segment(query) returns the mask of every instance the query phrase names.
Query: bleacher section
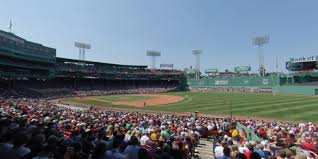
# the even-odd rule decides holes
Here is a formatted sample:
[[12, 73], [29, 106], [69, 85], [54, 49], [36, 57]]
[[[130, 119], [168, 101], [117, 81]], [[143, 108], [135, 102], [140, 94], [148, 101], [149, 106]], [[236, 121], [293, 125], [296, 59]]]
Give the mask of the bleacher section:
[[181, 87], [181, 83], [185, 78], [182, 71], [174, 70], [152, 70], [143, 65], [125, 65], [88, 61], [81, 61], [73, 59], [69, 59], [56, 57], [56, 50], [33, 42], [28, 41], [13, 34], [8, 32], [0, 31], [0, 84], [5, 88], [22, 88], [37, 93], [42, 92], [34, 90], [47, 89], [58, 89], [62, 90], [63, 88], [74, 89], [93, 89], [97, 87], [103, 89], [124, 87], [129, 86], [129, 88], [152, 87]]

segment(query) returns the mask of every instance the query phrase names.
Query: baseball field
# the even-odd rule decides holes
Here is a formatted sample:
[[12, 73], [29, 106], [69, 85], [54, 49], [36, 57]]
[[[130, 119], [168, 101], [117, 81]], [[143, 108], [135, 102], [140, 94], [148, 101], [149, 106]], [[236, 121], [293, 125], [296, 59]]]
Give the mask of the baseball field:
[[229, 117], [231, 111], [233, 116], [248, 117], [258, 117], [262, 119], [279, 119], [291, 121], [307, 121], [318, 122], [318, 98], [309, 96], [294, 96], [280, 95], [274, 96], [270, 94], [231, 93], [219, 93], [185, 92], [176, 92], [174, 93], [147, 95], [117, 95], [109, 96], [87, 97], [83, 98], [75, 97], [62, 99], [62, 102], [74, 104], [85, 105], [109, 108], [118, 108], [136, 110], [166, 111], [169, 112], [192, 112], [199, 111], [200, 114], [205, 114]]

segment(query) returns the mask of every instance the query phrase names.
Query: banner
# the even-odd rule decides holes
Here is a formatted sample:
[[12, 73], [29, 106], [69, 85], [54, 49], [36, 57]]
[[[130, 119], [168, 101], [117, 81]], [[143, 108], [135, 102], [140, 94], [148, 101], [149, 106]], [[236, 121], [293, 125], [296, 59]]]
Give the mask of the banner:
[[163, 67], [168, 67], [173, 68], [173, 64], [160, 64], [160, 68]]
[[251, 71], [251, 66], [237, 66], [239, 67], [235, 67], [234, 70], [236, 72], [246, 72]]
[[228, 85], [229, 81], [227, 80], [215, 80], [215, 85]]
[[292, 63], [303, 62], [314, 62], [318, 60], [318, 55], [314, 55], [316, 56], [305, 57], [295, 58], [290, 58], [290, 61], [288, 61]]
[[207, 69], [206, 68], [205, 73], [218, 73], [218, 69]]
[[246, 136], [249, 141], [256, 141], [254, 142], [258, 141], [260, 142], [264, 140], [262, 139], [255, 134], [251, 129], [243, 125], [238, 122], [237, 121], [236, 129], [239, 131], [241, 137], [242, 135], [242, 131], [245, 130], [247, 136]]

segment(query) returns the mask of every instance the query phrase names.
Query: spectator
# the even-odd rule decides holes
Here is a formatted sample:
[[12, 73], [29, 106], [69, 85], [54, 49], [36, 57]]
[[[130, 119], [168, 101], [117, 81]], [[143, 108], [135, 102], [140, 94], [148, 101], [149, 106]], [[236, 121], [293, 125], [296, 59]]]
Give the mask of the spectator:
[[103, 143], [98, 143], [98, 144], [95, 149], [93, 153], [90, 157], [90, 159], [103, 159], [107, 156], [104, 156], [106, 151], [106, 145]]
[[236, 145], [231, 145], [231, 158], [236, 158], [239, 153], [238, 146]]
[[261, 155], [260, 157], [259, 153], [255, 152], [252, 152], [250, 156], [251, 159], [261, 159]]
[[31, 153], [31, 150], [29, 148], [25, 147], [25, 145], [28, 141], [28, 138], [26, 134], [22, 133], [19, 133], [15, 135], [13, 142], [13, 146], [9, 152], [10, 153], [12, 153], [16, 155], [17, 157], [22, 158], [27, 158], [25, 157]]
[[[304, 153], [306, 157], [317, 152], [317, 131], [316, 126], [312, 123], [306, 123], [302, 122], [301, 124], [260, 121], [250, 119], [244, 120], [228, 120], [213, 118], [176, 115], [170, 115], [158, 113], [116, 112], [98, 109], [88, 109], [71, 105], [67, 106], [49, 102], [49, 98], [2, 98], [0, 104], [0, 154], [1, 158], [5, 157], [12, 158], [55, 158], [59, 159], [68, 158], [137, 158], [147, 157], [152, 158], [175, 158], [180, 159], [192, 157], [195, 147], [203, 133], [212, 136], [217, 142], [213, 149], [216, 158], [229, 158], [243, 158], [242, 153], [247, 158], [257, 158], [256, 152], [262, 158], [273, 158], [275, 155], [278, 158], [301, 158]], [[109, 91], [105, 90], [83, 90], [76, 92], [85, 95], [99, 95], [115, 93], [131, 93], [137, 91], [147, 91], [151, 92], [151, 89], [136, 89], [132, 90], [113, 90]], [[266, 140], [259, 142], [251, 141], [246, 132], [240, 132], [236, 127], [237, 121], [249, 128], [254, 132], [259, 132]], [[230, 156], [228, 153], [228, 148], [230, 148]], [[295, 146], [298, 150], [291, 149]]]
[[277, 159], [285, 159], [286, 158], [286, 154], [284, 150], [285, 149], [282, 149], [278, 150], [277, 156], [276, 154]]
[[126, 156], [127, 154], [127, 158], [132, 159], [138, 159], [138, 153], [140, 148], [138, 144], [138, 140], [136, 136], [131, 136], [129, 144], [125, 150], [124, 152]]
[[223, 156], [220, 157], [220, 159], [231, 159], [231, 153], [230, 148], [226, 147], [224, 147], [223, 152]]
[[138, 158], [141, 159], [152, 159], [152, 158], [149, 154], [147, 150], [144, 148], [140, 148], [138, 154]]
[[223, 154], [225, 142], [221, 140], [222, 141], [219, 141], [217, 146], [215, 147], [214, 152], [216, 158], [219, 159], [223, 156], [224, 156], [224, 152]]

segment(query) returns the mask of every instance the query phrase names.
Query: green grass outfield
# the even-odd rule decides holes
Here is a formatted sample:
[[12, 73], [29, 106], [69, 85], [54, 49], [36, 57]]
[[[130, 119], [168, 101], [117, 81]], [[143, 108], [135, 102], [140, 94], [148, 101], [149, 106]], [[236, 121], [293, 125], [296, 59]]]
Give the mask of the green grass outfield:
[[[114, 107], [118, 107], [134, 109], [142, 109], [177, 112], [191, 112], [198, 111], [201, 113], [208, 114], [229, 115], [232, 106], [232, 111], [233, 115], [251, 116], [255, 116], [267, 118], [274, 118], [297, 121], [309, 121], [318, 122], [318, 97], [302, 96], [286, 96], [281, 95], [273, 96], [269, 94], [234, 93], [210, 93], [188, 92], [177, 92], [168, 94], [181, 96], [185, 98], [185, 100], [179, 103], [141, 108], [137, 108], [126, 106], [112, 106]], [[103, 96], [98, 98], [99, 100], [79, 100], [79, 98], [69, 98], [64, 100], [75, 103], [103, 106], [111, 106], [111, 102], [118, 101], [131, 101], [148, 99], [152, 97], [128, 96]]]

